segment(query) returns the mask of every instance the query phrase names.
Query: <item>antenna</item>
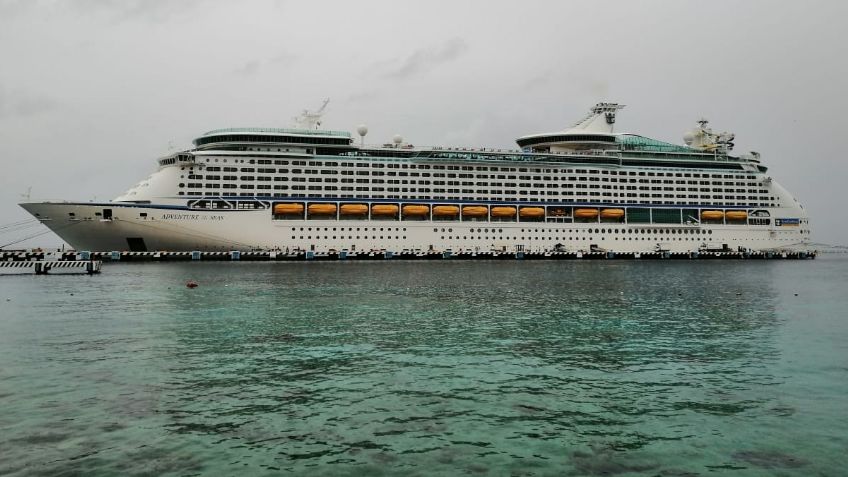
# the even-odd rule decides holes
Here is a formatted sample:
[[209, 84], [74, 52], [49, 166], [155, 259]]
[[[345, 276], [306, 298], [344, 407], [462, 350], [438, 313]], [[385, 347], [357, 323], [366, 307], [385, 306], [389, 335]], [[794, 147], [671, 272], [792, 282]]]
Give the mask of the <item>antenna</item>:
[[31, 192], [32, 188], [33, 187], [29, 186], [26, 192], [21, 194], [21, 198], [26, 201], [30, 201], [31, 196]]

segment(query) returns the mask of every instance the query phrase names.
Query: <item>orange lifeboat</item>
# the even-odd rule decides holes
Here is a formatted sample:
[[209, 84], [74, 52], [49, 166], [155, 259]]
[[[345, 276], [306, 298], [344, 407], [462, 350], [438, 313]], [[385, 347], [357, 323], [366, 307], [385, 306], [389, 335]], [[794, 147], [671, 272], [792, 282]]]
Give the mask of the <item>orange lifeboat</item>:
[[404, 205], [402, 208], [402, 214], [405, 216], [425, 216], [429, 214], [429, 206], [425, 205]]
[[574, 217], [584, 219], [593, 219], [597, 217], [599, 213], [598, 209], [592, 208], [579, 208], [574, 210]]
[[522, 207], [519, 211], [519, 216], [523, 218], [535, 218], [544, 217], [545, 213], [545, 209], [542, 207]]
[[366, 215], [368, 212], [368, 206], [365, 204], [344, 204], [340, 206], [340, 213], [343, 215]]
[[491, 216], [494, 217], [510, 217], [510, 218], [515, 216], [517, 211], [515, 207], [501, 206], [496, 206], [491, 208]]
[[460, 210], [458, 206], [446, 205], [438, 205], [433, 207], [433, 215], [442, 217], [449, 216], [454, 216], [458, 215]]
[[302, 214], [304, 210], [304, 205], [300, 203], [279, 203], [274, 205], [273, 209], [273, 213], [277, 215], [283, 215]]
[[701, 220], [720, 220], [724, 217], [724, 213], [719, 210], [705, 210], [701, 212]]
[[371, 212], [372, 216], [374, 215], [387, 216], [395, 215], [398, 213], [399, 209], [398, 205], [392, 204], [375, 204], [371, 206]]
[[725, 215], [726, 219], [730, 221], [742, 221], [747, 220], [748, 215], [746, 211], [732, 210], [734, 211], [727, 211]]
[[468, 217], [486, 217], [488, 214], [488, 208], [485, 206], [463, 206], [462, 209], [462, 215]]
[[313, 203], [308, 205], [307, 210], [310, 214], [317, 214], [321, 215], [334, 214], [336, 213], [337, 207], [335, 204], [321, 203]]
[[625, 213], [624, 209], [616, 208], [610, 208], [608, 209], [601, 209], [600, 215], [602, 219], [619, 219], [624, 217]]

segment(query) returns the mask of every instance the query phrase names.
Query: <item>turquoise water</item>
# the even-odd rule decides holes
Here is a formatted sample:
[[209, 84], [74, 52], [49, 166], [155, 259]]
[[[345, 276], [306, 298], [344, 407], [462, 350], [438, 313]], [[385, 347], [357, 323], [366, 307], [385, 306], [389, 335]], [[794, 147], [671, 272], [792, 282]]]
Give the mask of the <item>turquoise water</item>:
[[[288, 471], [301, 475], [844, 475], [848, 431], [848, 259], [825, 255], [814, 261], [667, 261], [110, 264], [100, 276], [0, 276], [0, 475], [277, 475]], [[200, 282], [195, 290], [183, 286], [189, 278]]]

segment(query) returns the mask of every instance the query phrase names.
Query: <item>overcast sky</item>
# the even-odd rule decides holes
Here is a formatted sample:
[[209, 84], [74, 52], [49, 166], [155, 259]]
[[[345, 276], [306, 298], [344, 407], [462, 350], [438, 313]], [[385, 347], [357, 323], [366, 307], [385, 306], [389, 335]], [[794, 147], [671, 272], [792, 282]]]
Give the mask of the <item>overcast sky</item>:
[[[699, 117], [707, 117], [715, 130], [736, 132], [736, 153], [758, 150], [771, 175], [801, 201], [810, 213], [814, 241], [848, 244], [847, 168], [842, 139], [848, 132], [846, 92], [848, 2], [594, 1], [278, 1], [0, 0], [0, 225], [30, 218], [17, 204], [30, 185], [33, 199], [103, 200], [113, 198], [155, 170], [155, 159], [173, 147], [188, 148], [192, 138], [210, 129], [239, 126], [289, 127], [293, 116], [331, 97], [324, 127], [354, 132], [360, 122], [369, 125], [368, 142], [386, 142], [396, 133], [415, 145], [514, 147], [514, 139], [525, 134], [564, 129], [600, 100], [624, 103], [616, 128], [678, 143]], [[52, 246], [61, 242], [51, 234], [23, 244]], [[0, 234], [0, 245], [17, 237]]]

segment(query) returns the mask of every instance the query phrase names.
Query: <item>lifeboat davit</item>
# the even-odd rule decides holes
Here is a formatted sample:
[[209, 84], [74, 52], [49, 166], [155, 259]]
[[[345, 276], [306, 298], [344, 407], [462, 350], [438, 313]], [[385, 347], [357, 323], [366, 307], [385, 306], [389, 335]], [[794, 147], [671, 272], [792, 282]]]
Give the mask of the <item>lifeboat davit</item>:
[[488, 214], [488, 208], [485, 206], [463, 206], [462, 209], [462, 215], [469, 217], [486, 217]]
[[404, 205], [402, 208], [402, 214], [405, 216], [425, 216], [429, 214], [429, 206], [425, 205]]
[[724, 213], [719, 210], [705, 210], [701, 212], [701, 220], [720, 220], [724, 217]]
[[579, 208], [574, 211], [574, 217], [584, 219], [593, 219], [597, 217], [599, 213], [598, 209], [590, 208]]
[[526, 218], [533, 218], [544, 217], [545, 213], [545, 209], [542, 207], [522, 207], [519, 211], [519, 216]]
[[368, 206], [364, 204], [344, 204], [340, 206], [340, 213], [343, 215], [366, 215], [368, 212]]
[[602, 219], [619, 219], [624, 217], [625, 213], [624, 209], [616, 208], [611, 208], [609, 209], [602, 209], [600, 215]]
[[491, 208], [491, 217], [514, 217], [517, 211], [515, 207], [501, 206], [496, 206]]
[[335, 204], [321, 203], [313, 203], [308, 205], [307, 210], [310, 214], [320, 214], [318, 215], [335, 214], [338, 207]]
[[439, 205], [433, 207], [433, 215], [442, 217], [447, 216], [454, 216], [458, 215], [460, 210], [458, 206], [446, 205]]
[[274, 205], [273, 209], [273, 213], [277, 215], [281, 215], [302, 214], [304, 210], [304, 205], [299, 203], [279, 203]]
[[748, 215], [746, 211], [741, 211], [736, 210], [732, 211], [727, 211], [725, 215], [727, 220], [736, 221], [742, 221], [747, 220]]
[[392, 204], [375, 204], [371, 206], [371, 215], [381, 215], [386, 216], [395, 215], [398, 213], [399, 209], [398, 205]]

